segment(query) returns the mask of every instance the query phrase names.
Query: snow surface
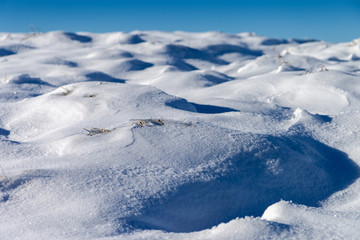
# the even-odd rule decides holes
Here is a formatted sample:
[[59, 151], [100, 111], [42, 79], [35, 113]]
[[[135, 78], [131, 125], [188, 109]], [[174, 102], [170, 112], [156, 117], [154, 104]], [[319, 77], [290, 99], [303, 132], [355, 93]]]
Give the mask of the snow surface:
[[197, 33], [175, 32], [144, 32], [92, 34], [59, 32], [33, 34], [0, 34], [0, 239], [359, 239], [360, 217], [360, 40], [335, 44], [321, 41], [289, 39], [272, 39], [248, 33], [232, 35], [216, 32]]

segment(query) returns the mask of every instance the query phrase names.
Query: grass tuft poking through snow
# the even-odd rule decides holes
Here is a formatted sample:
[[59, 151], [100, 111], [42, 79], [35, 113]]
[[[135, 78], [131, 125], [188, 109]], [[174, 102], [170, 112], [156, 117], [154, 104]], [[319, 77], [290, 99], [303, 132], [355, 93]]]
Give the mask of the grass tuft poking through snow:
[[98, 134], [107, 133], [111, 132], [110, 130], [103, 128], [105, 129], [93, 128], [92, 128], [89, 130], [85, 128], [83, 129], [88, 132], [87, 135], [92, 136]]

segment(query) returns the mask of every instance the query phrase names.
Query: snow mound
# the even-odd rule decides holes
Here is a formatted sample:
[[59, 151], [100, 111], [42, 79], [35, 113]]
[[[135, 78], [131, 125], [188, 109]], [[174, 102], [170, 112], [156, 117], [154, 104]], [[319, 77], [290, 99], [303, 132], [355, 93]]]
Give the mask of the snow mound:
[[144, 40], [143, 40], [139, 34], [126, 34], [128, 35], [123, 35], [120, 39], [120, 41], [119, 39], [120, 44], [138, 44], [146, 41]]
[[262, 136], [255, 141], [251, 142], [251, 150], [247, 149], [226, 160], [225, 160], [228, 171], [208, 181], [192, 182], [180, 186], [165, 198], [151, 200], [148, 206], [143, 209], [143, 213], [128, 220], [130, 224], [136, 228], [151, 229], [158, 229], [173, 232], [191, 232], [205, 229], [223, 222], [227, 222], [237, 217], [254, 216], [260, 216], [268, 206], [282, 199], [291, 201], [309, 206], [319, 206], [319, 202], [327, 198], [333, 193], [346, 187], [359, 177], [359, 168], [346, 155], [319, 142], [307, 136], [295, 135], [291, 136]]

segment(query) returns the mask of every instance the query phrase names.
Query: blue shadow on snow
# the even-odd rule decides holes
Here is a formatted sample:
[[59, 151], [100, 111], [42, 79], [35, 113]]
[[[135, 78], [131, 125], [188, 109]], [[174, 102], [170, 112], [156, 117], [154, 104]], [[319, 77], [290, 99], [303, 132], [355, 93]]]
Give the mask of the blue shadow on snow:
[[241, 152], [226, 161], [230, 169], [227, 173], [208, 181], [189, 182], [178, 187], [176, 191], [170, 193], [162, 199], [150, 199], [142, 210], [140, 215], [130, 217], [125, 220], [132, 229], [157, 229], [172, 232], [192, 232], [210, 228], [224, 222], [227, 222], [237, 217], [254, 216], [261, 216], [267, 207], [281, 200], [291, 200], [296, 203], [317, 207], [320, 201], [324, 200], [335, 192], [343, 189], [354, 182], [359, 176], [359, 167], [344, 153], [315, 140], [311, 137], [298, 135], [288, 136], [272, 136], [268, 135], [260, 137], [259, 141], [253, 144], [251, 150]]
[[50, 84], [49, 83], [44, 81], [37, 77], [32, 77], [28, 74], [22, 74], [18, 76], [10, 81], [10, 83], [17, 84], [30, 84], [39, 85], [54, 86]]
[[195, 112], [205, 114], [216, 114], [230, 112], [239, 112], [239, 110], [234, 109], [225, 107], [210, 105], [206, 105], [189, 102], [184, 99], [180, 99], [178, 100], [172, 101], [167, 103], [167, 105], [176, 109], [178, 109], [191, 112]]
[[5, 136], [6, 136], [10, 135], [10, 131], [2, 128], [0, 128], [0, 135]]
[[85, 75], [85, 76], [87, 79], [87, 81], [91, 81], [106, 82], [123, 83], [125, 83], [125, 80], [121, 79], [115, 78], [109, 75], [102, 72], [93, 72]]
[[76, 33], [66, 32], [63, 34], [70, 39], [76, 41], [83, 43], [88, 43], [92, 41], [92, 38], [87, 36], [75, 34]]

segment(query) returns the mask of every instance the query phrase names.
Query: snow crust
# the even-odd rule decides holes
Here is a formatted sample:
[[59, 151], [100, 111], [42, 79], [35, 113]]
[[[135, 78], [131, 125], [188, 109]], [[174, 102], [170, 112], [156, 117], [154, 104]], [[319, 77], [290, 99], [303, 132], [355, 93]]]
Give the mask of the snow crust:
[[90, 33], [71, 33], [58, 31], [38, 34], [0, 34], [0, 239], [359, 239], [360, 215], [360, 141], [360, 40], [335, 44], [321, 41], [290, 39], [272, 39], [247, 33], [233, 35], [217, 32], [194, 33], [180, 32], [143, 32], [94, 34]]

